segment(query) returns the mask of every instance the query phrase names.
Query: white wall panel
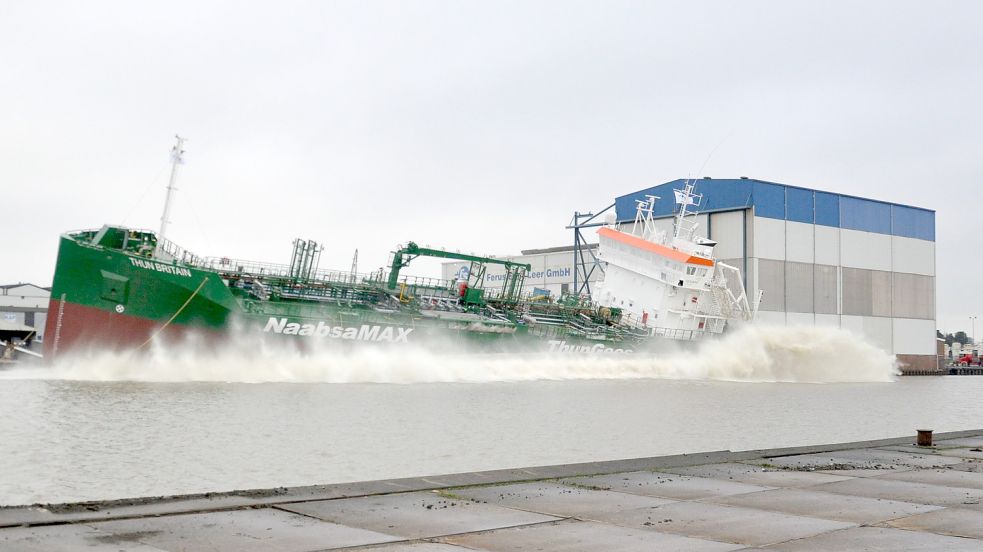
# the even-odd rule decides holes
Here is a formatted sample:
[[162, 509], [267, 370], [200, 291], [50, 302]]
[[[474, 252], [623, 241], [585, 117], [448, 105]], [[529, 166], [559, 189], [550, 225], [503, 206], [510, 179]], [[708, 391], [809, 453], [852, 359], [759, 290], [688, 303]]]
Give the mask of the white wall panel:
[[[543, 254], [545, 264], [550, 265], [559, 265], [568, 266], [573, 264], [573, 251], [565, 251], [563, 252], [558, 252]], [[585, 253], [585, 257], [589, 259], [590, 258], [589, 253]], [[525, 257], [517, 257], [517, 259]]]
[[882, 234], [844, 229], [840, 229], [840, 257], [842, 266], [887, 271], [892, 271], [892, 258], [891, 236]]
[[935, 276], [935, 243], [930, 241], [896, 236], [892, 236], [893, 264], [893, 271], [907, 273]]
[[893, 332], [894, 354], [936, 354], [936, 324], [934, 320], [926, 320], [895, 318], [893, 322]]
[[715, 257], [720, 258], [738, 259], [744, 256], [744, 211], [731, 211], [710, 214], [710, 238], [719, 242], [715, 249]]
[[840, 264], [840, 229], [838, 228], [816, 225], [814, 228], [814, 241], [815, 263], [836, 266]]
[[863, 332], [870, 343], [888, 352], [893, 352], [893, 319], [882, 317], [863, 317]]
[[785, 326], [786, 320], [786, 313], [782, 312], [762, 311], [758, 311], [755, 320], [756, 325], [757, 324], [779, 326]]
[[790, 312], [786, 314], [786, 326], [815, 326], [815, 321], [813, 313], [798, 313]]
[[23, 325], [25, 320], [25, 313], [21, 312], [4, 312], [0, 311], [0, 321], [8, 322]]
[[754, 217], [753, 228], [753, 236], [754, 242], [753, 246], [754, 256], [760, 258], [779, 260], [785, 260], [785, 229], [786, 221], [761, 217]]
[[840, 318], [840, 327], [851, 332], [856, 334], [861, 337], [864, 336], [863, 323], [863, 317], [850, 315], [842, 315]]
[[840, 328], [840, 316], [835, 314], [815, 314], [815, 326], [832, 327]]
[[[537, 287], [543, 287], [547, 282], [546, 275], [546, 255], [541, 254], [524, 257], [522, 262], [530, 264], [532, 268], [526, 275], [525, 285], [534, 285]], [[501, 270], [496, 273], [501, 275], [498, 279], [488, 284], [493, 284], [497, 287], [501, 287], [504, 282], [504, 266]], [[490, 274], [490, 265], [487, 265]]]
[[46, 324], [46, 313], [37, 313], [35, 316], [35, 323], [34, 327], [36, 328], [39, 337], [43, 338], [45, 334], [44, 335], [44, 331]]
[[801, 222], [787, 221], [785, 230], [786, 232], [786, 246], [785, 251], [787, 260], [797, 262], [810, 263], [814, 263], [814, 249], [815, 225]]

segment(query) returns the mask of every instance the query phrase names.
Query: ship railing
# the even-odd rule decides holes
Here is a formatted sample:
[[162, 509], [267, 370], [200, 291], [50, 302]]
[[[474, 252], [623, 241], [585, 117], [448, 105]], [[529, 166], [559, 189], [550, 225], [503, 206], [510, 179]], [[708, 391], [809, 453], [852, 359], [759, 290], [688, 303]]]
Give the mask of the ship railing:
[[652, 334], [654, 335], [676, 340], [694, 340], [702, 338], [707, 333], [703, 330], [691, 330], [675, 328], [656, 327], [652, 329]]
[[237, 274], [252, 276], [282, 277], [285, 278], [289, 276], [289, 266], [278, 264], [250, 261], [239, 259], [233, 259], [226, 257], [207, 257], [204, 262], [204, 267], [213, 270], [224, 273]]
[[92, 241], [93, 238], [98, 234], [99, 230], [97, 229], [83, 229], [79, 230], [76, 230], [65, 232], [65, 234], [73, 239], [73, 240], [87, 243]]
[[370, 296], [353, 288], [331, 288], [327, 289], [305, 288], [297, 288], [281, 287], [277, 289], [281, 298], [306, 301], [331, 302], [342, 304], [364, 304], [370, 301]]
[[[239, 274], [245, 276], [290, 279], [296, 277], [291, 274], [290, 266], [284, 264], [268, 263], [221, 257], [207, 257], [202, 262], [202, 267], [224, 273]], [[313, 283], [328, 283], [357, 284], [372, 281], [373, 275], [336, 270], [318, 270], [311, 272], [309, 277], [295, 279], [299, 281]]]
[[454, 280], [448, 280], [437, 278], [407, 275], [399, 279], [399, 284], [394, 292], [405, 298], [408, 296], [416, 297], [431, 296], [440, 296], [445, 299], [457, 299], [458, 295]]
[[[176, 261], [183, 264], [198, 267], [202, 266], [203, 258], [187, 250], [166, 238], [158, 238], [156, 246], [157, 248], [156, 256], [162, 260], [169, 261]], [[137, 230], [144, 232], [151, 232], [148, 230]]]

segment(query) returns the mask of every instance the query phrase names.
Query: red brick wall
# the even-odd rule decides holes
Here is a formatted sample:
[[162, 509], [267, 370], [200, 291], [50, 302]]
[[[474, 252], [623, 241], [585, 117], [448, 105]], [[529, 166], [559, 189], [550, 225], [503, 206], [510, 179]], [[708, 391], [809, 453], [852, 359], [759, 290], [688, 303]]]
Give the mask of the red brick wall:
[[896, 356], [900, 366], [900, 370], [902, 374], [911, 373], [920, 373], [922, 374], [931, 372], [944, 373], [941, 366], [937, 355], [922, 355], [898, 354]]

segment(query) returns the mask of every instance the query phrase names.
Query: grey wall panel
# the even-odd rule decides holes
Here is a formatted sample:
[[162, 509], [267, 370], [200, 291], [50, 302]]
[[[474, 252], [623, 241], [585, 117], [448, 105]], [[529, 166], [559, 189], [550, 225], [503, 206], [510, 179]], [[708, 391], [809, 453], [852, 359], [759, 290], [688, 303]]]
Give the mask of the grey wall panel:
[[785, 303], [787, 312], [813, 313], [813, 297], [814, 289], [813, 285], [814, 267], [813, 263], [785, 262]]
[[761, 288], [757, 285], [756, 259], [750, 258], [746, 260], [747, 268], [747, 272], [744, 276], [744, 280], [747, 290], [749, 301], [753, 307], [753, 302], [757, 294], [757, 290]]
[[697, 224], [696, 229], [696, 235], [709, 238], [709, 234], [710, 230], [709, 225], [709, 214], [703, 213], [696, 215], [695, 220]]
[[892, 317], [892, 273], [883, 271], [871, 271], [871, 296], [872, 306], [871, 311], [874, 316]]
[[871, 270], [843, 267], [842, 272], [842, 315], [868, 316], [872, 315], [871, 284]]
[[744, 234], [744, 211], [730, 211], [710, 214], [710, 238], [718, 242], [714, 252], [717, 257], [733, 259], [743, 257], [745, 253]]
[[785, 311], [785, 263], [781, 261], [766, 259], [758, 259], [757, 264], [757, 281], [759, 289], [763, 290], [764, 294], [760, 306], [760, 310], [777, 311]]
[[894, 273], [892, 301], [894, 306], [894, 316], [901, 318], [924, 319], [930, 320], [935, 318], [935, 277], [903, 273]]
[[813, 297], [814, 303], [815, 313], [820, 314], [837, 314], [838, 302], [837, 267], [828, 265], [815, 264], [814, 267], [814, 277], [813, 275], [814, 289]]
[[855, 268], [842, 267], [842, 314], [847, 315], [891, 317], [892, 313], [892, 273], [888, 272]]

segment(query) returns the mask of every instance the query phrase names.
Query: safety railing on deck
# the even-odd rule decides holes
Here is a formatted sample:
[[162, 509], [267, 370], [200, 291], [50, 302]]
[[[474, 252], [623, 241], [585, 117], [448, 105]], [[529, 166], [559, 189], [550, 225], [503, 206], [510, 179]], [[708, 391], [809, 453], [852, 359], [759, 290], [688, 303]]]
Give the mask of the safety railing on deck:
[[[202, 260], [201, 266], [218, 272], [256, 277], [265, 277], [291, 279], [290, 266], [285, 264], [268, 263], [221, 257], [208, 257]], [[318, 270], [312, 272], [310, 277], [302, 280], [318, 283], [331, 283], [354, 284], [364, 283], [378, 280], [379, 273], [369, 274], [335, 270]]]
[[[197, 267], [201, 265], [203, 258], [187, 250], [173, 242], [165, 238], [158, 238], [156, 245], [156, 256], [162, 260], [172, 261], [176, 261], [183, 264]], [[148, 230], [142, 230], [139, 232], [151, 232]], [[170, 258], [162, 258], [165, 256]]]
[[705, 331], [701, 330], [689, 330], [673, 328], [654, 328], [652, 331], [654, 335], [665, 337], [670, 339], [683, 340], [693, 340], [702, 338], [705, 334]]

